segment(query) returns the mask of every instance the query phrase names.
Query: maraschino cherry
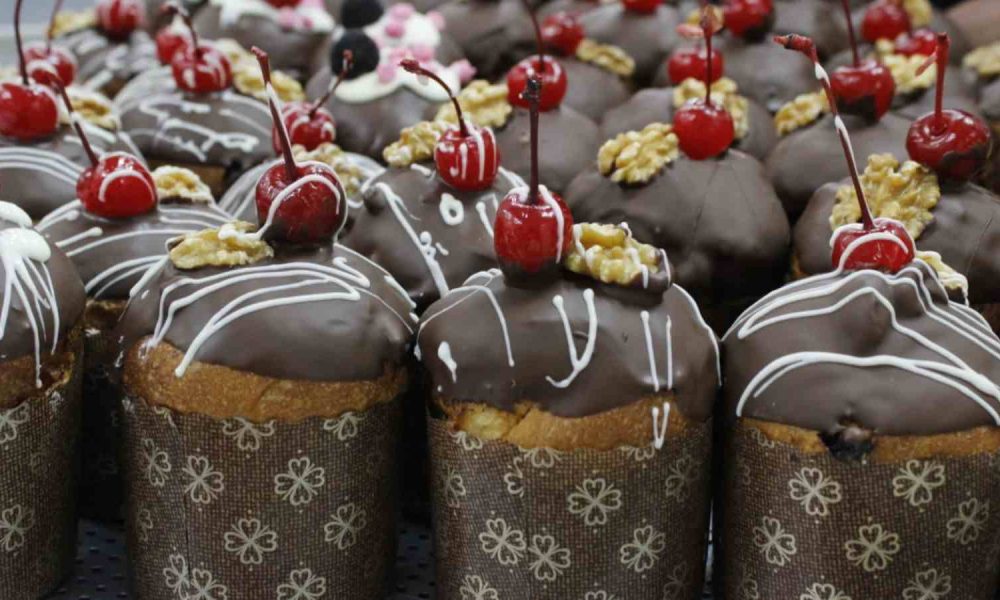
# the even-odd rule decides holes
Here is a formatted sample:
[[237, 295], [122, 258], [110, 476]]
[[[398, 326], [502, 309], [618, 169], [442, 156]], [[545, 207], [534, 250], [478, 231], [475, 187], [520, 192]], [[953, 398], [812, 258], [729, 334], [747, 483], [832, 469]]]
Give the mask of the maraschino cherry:
[[279, 239], [294, 243], [321, 243], [334, 239], [346, 222], [347, 216], [346, 196], [341, 183], [333, 169], [325, 164], [317, 162], [296, 163], [288, 133], [281, 118], [280, 103], [271, 83], [271, 74], [268, 54], [255, 46], [252, 51], [258, 58], [268, 97], [268, 102], [274, 125], [278, 130], [283, 160], [266, 171], [257, 184], [255, 197], [259, 221], [262, 226], [260, 232], [265, 239]]
[[[689, 78], [694, 78], [704, 82], [715, 82], [723, 76], [724, 66], [724, 57], [719, 51], [710, 52], [710, 36], [705, 35], [701, 25], [696, 26], [686, 24], [678, 27], [678, 33], [684, 37], [703, 40], [707, 43], [694, 47], [690, 46], [678, 48], [672, 52], [667, 65], [668, 75], [672, 83], [676, 85]], [[714, 28], [713, 35], [723, 26], [716, 18], [712, 23]], [[702, 15], [703, 20], [705, 11], [714, 9], [703, 2]], [[713, 12], [713, 19], [717, 15]]]
[[850, 0], [840, 0], [846, 16], [849, 39], [853, 60], [851, 66], [843, 66], [835, 69], [830, 77], [830, 83], [839, 104], [839, 108], [842, 112], [865, 117], [872, 120], [878, 120], [890, 109], [895, 91], [895, 82], [888, 68], [874, 60], [861, 60], [853, 26], [850, 16]]
[[[191, 36], [182, 19], [175, 17], [170, 23], [159, 30], [155, 38], [157, 57], [161, 64], [169, 66], [175, 56], [179, 51], [187, 48], [191, 42]], [[173, 13], [173, 8], [168, 4], [161, 7], [161, 13], [169, 15]]]
[[530, 186], [515, 188], [509, 192], [498, 207], [494, 228], [494, 245], [497, 258], [507, 280], [514, 282], [528, 280], [534, 276], [555, 271], [571, 244], [573, 221], [571, 213], [562, 198], [539, 183], [538, 158], [538, 116], [542, 83], [539, 76], [529, 79], [524, 94], [530, 110], [531, 156]]
[[508, 99], [511, 104], [524, 108], [530, 107], [523, 94], [529, 80], [537, 76], [541, 80], [540, 111], [548, 111], [558, 107], [566, 94], [568, 83], [566, 73], [559, 61], [544, 55], [545, 44], [542, 32], [533, 9], [528, 0], [521, 0], [530, 16], [534, 28], [538, 54], [521, 60], [509, 71], [507, 77]]
[[[353, 67], [353, 51], [343, 50], [340, 73], [331, 83], [325, 94], [314, 102], [304, 101], [297, 101], [286, 104], [282, 110], [282, 118], [292, 145], [300, 145], [310, 152], [325, 143], [333, 143], [336, 137], [336, 127], [334, 118], [324, 105], [351, 71]], [[282, 150], [278, 128], [274, 127], [272, 134], [273, 145], [276, 153], [281, 154]]]
[[919, 55], [926, 56], [930, 56], [934, 54], [937, 46], [937, 36], [933, 31], [923, 28], [912, 32], [900, 34], [895, 40], [893, 46], [895, 53], [907, 56]]
[[585, 37], [585, 31], [578, 17], [565, 11], [559, 11], [546, 17], [541, 24], [541, 36], [547, 47], [563, 56], [573, 56], [576, 52], [578, 47]]
[[174, 79], [179, 89], [187, 92], [201, 94], [219, 92], [229, 88], [232, 83], [231, 65], [226, 55], [214, 46], [200, 43], [188, 11], [175, 2], [171, 2], [163, 8], [168, 14], [180, 15], [188, 30], [190, 39], [188, 46], [178, 49], [171, 60], [171, 67]]
[[722, 9], [726, 28], [736, 36], [748, 39], [759, 39], [772, 29], [775, 19], [775, 14], [772, 0], [725, 0]]
[[938, 33], [936, 53], [923, 64], [917, 74], [937, 62], [935, 108], [933, 112], [925, 114], [912, 123], [908, 132], [906, 143], [907, 150], [911, 158], [933, 170], [942, 178], [948, 180], [965, 181], [976, 175], [984, 166], [991, 150], [991, 131], [983, 121], [967, 112], [954, 109], [943, 109], [943, 90], [951, 40], [946, 33]]
[[[679, 140], [679, 145], [686, 155], [695, 160], [703, 160], [720, 155], [728, 149], [735, 139], [735, 125], [727, 109], [711, 100], [711, 84], [706, 84], [706, 98], [689, 101], [674, 113], [673, 128]], [[689, 37], [694, 36], [704, 38], [707, 55], [705, 81], [713, 81], [713, 61], [712, 37], [721, 27], [713, 10], [706, 6], [702, 11], [700, 26], [681, 25], [678, 29], [681, 34]]]
[[480, 128], [465, 121], [461, 107], [450, 88], [442, 79], [432, 72], [420, 66], [416, 60], [406, 59], [399, 63], [403, 69], [413, 74], [428, 78], [444, 88], [455, 108], [458, 126], [446, 130], [435, 145], [434, 154], [435, 164], [440, 177], [448, 184], [457, 189], [465, 191], [474, 191], [491, 187], [499, 169], [500, 159], [499, 150], [493, 131], [488, 128]]
[[24, 56], [27, 63], [27, 69], [31, 78], [41, 84], [50, 86], [56, 84], [71, 85], [75, 79], [77, 68], [77, 62], [74, 56], [64, 49], [53, 46], [52, 40], [55, 24], [55, 19], [62, 7], [62, 0], [57, 0], [54, 4], [50, 19], [45, 42], [29, 44], [24, 51]]
[[[910, 17], [902, 5], [900, 0], [878, 0], [866, 9], [861, 25], [861, 31], [864, 38], [871, 43], [875, 43], [878, 39], [886, 39], [895, 40], [899, 35], [910, 31], [911, 27]], [[851, 22], [850, 15], [848, 15], [848, 22]]]
[[14, 19], [15, 38], [21, 82], [11, 81], [0, 83], [0, 135], [22, 141], [29, 141], [50, 135], [57, 130], [59, 122], [59, 112], [56, 98], [50, 89], [31, 80], [27, 67], [23, 50], [20, 29], [20, 17], [23, 0], [16, 0]]
[[143, 26], [145, 19], [145, 6], [142, 0], [99, 0], [96, 9], [98, 25], [107, 37], [114, 40], [123, 40], [128, 38], [132, 32]]
[[91, 145], [79, 117], [75, 112], [64, 86], [57, 87], [83, 148], [91, 163], [78, 178], [76, 189], [77, 195], [83, 206], [88, 212], [103, 217], [115, 219], [137, 216], [154, 210], [157, 204], [157, 194], [153, 178], [146, 166], [136, 157], [122, 152], [111, 153], [98, 157]]
[[663, 0], [622, 0], [622, 4], [626, 10], [642, 14], [650, 14], [656, 12]]
[[861, 210], [862, 221], [860, 225], [850, 225], [838, 229], [833, 240], [832, 262], [835, 268], [855, 270], [862, 269], [872, 269], [893, 273], [912, 261], [915, 255], [914, 242], [902, 223], [896, 220], [881, 218], [873, 219], [865, 197], [847, 129], [840, 115], [829, 77], [819, 62], [814, 43], [810, 38], [797, 35], [775, 36], [775, 41], [786, 48], [800, 52], [810, 58], [814, 64], [816, 75], [827, 97]]

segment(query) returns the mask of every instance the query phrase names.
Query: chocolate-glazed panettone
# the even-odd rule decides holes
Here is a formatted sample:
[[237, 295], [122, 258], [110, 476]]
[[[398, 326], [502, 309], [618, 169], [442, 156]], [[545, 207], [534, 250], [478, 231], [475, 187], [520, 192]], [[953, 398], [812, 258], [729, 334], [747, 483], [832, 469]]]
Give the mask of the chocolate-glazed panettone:
[[[638, 131], [650, 123], [671, 121], [675, 110], [691, 99], [703, 97], [705, 92], [704, 83], [694, 78], [688, 78], [676, 87], [641, 90], [625, 103], [607, 112], [601, 124], [602, 137], [609, 139], [628, 131]], [[743, 97], [742, 92], [731, 79], [723, 78], [713, 84], [713, 95], [719, 101], [727, 104], [738, 122], [734, 147], [760, 160], [765, 160], [778, 139], [770, 113], [756, 101]]]
[[647, 239], [673, 256], [674, 278], [697, 299], [708, 321], [719, 331], [724, 330], [747, 304], [781, 283], [789, 240], [789, 227], [780, 204], [758, 160], [733, 149], [716, 158], [693, 160], [677, 150], [677, 138], [670, 125], [654, 123], [640, 131], [622, 134], [603, 145], [596, 165], [576, 177], [566, 194], [567, 202], [577, 219], [626, 223], [638, 239]]
[[581, 21], [588, 36], [598, 42], [613, 45], [621, 49], [635, 61], [635, 82], [640, 86], [644, 86], [653, 81], [662, 62], [677, 45], [680, 38], [675, 30], [682, 20], [676, 9], [670, 6], [660, 4], [651, 12], [641, 12], [627, 8], [623, 2], [610, 2], [580, 16]]
[[444, 17], [446, 28], [475, 68], [478, 76], [491, 80], [501, 76], [518, 61], [534, 51], [535, 45], [530, 19], [521, 0], [451, 0], [439, 7], [440, 14]]
[[[26, 142], [0, 136], [0, 177], [3, 193], [37, 221], [53, 210], [77, 198], [76, 182], [83, 170], [92, 165], [68, 119], [64, 118], [57, 129], [50, 135], [37, 140]], [[81, 123], [90, 138], [93, 149], [99, 155], [120, 152], [139, 153], [130, 136], [122, 130], [119, 117], [109, 101], [102, 95], [71, 86], [68, 91], [75, 108], [82, 116]]]
[[[434, 389], [430, 424], [438, 595], [450, 600], [477, 589], [518, 598], [577, 598], [596, 589], [611, 597], [657, 598], [666, 588], [679, 598], [695, 597], [702, 584], [710, 482], [712, 408], [718, 383], [716, 339], [685, 290], [671, 283], [666, 254], [632, 239], [623, 227], [585, 224], [573, 228], [563, 269], [546, 275], [518, 273], [517, 285], [498, 270], [479, 273], [430, 307], [422, 319], [417, 344]], [[496, 535], [513, 536], [510, 548], [492, 543]]]
[[0, 200], [0, 285], [4, 291], [0, 298], [0, 411], [3, 415], [4, 465], [0, 481], [8, 532], [5, 542], [7, 550], [0, 557], [0, 586], [4, 596], [16, 600], [31, 600], [48, 595], [68, 576], [74, 563], [77, 524], [75, 494], [81, 392], [83, 287], [70, 259], [32, 228], [30, 216], [14, 204]]

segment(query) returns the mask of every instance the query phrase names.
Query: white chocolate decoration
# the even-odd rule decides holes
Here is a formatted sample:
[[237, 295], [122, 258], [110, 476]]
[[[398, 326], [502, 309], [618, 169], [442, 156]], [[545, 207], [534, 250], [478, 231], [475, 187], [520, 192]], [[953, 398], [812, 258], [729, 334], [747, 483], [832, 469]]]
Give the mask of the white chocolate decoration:
[[[375, 70], [354, 79], [344, 81], [337, 89], [335, 93], [337, 100], [349, 103], [367, 103], [388, 96], [401, 88], [405, 88], [432, 103], [443, 103], [449, 100], [448, 94], [440, 86], [427, 84], [426, 78], [404, 71], [398, 63], [405, 58], [412, 58], [412, 54], [404, 49], [397, 49], [383, 54], [379, 65]], [[421, 62], [421, 66], [430, 70], [439, 76], [452, 89], [456, 90], [460, 89], [463, 76], [468, 70], [468, 61], [460, 61], [446, 67], [437, 61]]]
[[[443, 25], [443, 18], [437, 13], [421, 14], [410, 3], [399, 3], [388, 8], [379, 20], [365, 27], [364, 32], [382, 49], [404, 47], [413, 49], [418, 60], [433, 58], [434, 51], [441, 43], [440, 29]], [[421, 54], [430, 51], [429, 55]]]
[[296, 7], [276, 8], [265, 0], [210, 0], [210, 5], [220, 9], [220, 24], [224, 27], [231, 27], [241, 18], [245, 16], [254, 16], [266, 18], [279, 23], [287, 29], [316, 32], [332, 32], [336, 23], [333, 19], [319, 3], [308, 0], [303, 0]]

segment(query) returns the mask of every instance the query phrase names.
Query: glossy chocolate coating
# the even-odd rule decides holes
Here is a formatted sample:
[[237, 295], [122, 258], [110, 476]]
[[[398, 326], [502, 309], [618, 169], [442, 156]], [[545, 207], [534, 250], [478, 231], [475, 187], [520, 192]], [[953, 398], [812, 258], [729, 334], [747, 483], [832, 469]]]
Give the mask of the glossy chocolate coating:
[[[633, 290], [630, 297], [622, 294], [624, 289], [565, 273], [527, 288], [509, 286], [497, 270], [478, 274], [429, 308], [422, 320], [417, 341], [424, 366], [428, 369], [439, 396], [449, 401], [480, 403], [513, 413], [517, 402], [530, 401], [551, 414], [564, 417], [583, 417], [625, 406], [647, 396], [674, 391], [679, 410], [688, 418], [703, 421], [710, 418], [717, 385], [715, 338], [701, 319], [693, 302], [677, 285], [666, 289]], [[592, 322], [583, 293], [593, 291], [595, 330], [592, 356], [572, 381], [561, 387], [551, 382], [562, 382], [575, 370], [571, 363], [565, 328], [573, 331], [578, 355], [584, 346]], [[672, 343], [672, 388], [666, 389], [666, 324], [669, 317]], [[566, 316], [565, 322], [553, 302], [561, 296]], [[648, 344], [642, 314], [648, 313], [650, 339]], [[454, 376], [442, 356], [449, 356], [455, 363]], [[649, 345], [653, 346], [655, 373], [651, 373]], [[510, 357], [505, 342], [505, 331], [510, 342]], [[447, 343], [447, 354], [440, 350]]]
[[620, 105], [628, 99], [631, 93], [628, 83], [621, 77], [605, 69], [591, 63], [581, 61], [573, 57], [558, 57], [566, 73], [568, 86], [563, 104], [575, 110], [598, 124], [608, 111]]
[[603, 5], [581, 16], [580, 19], [587, 36], [601, 43], [612, 44], [622, 49], [635, 60], [636, 68], [634, 79], [640, 86], [646, 85], [653, 80], [662, 62], [679, 43], [680, 38], [675, 29], [683, 20], [676, 9], [662, 4], [653, 14], [643, 14], [627, 10], [619, 1]]
[[100, 31], [94, 28], [87, 28], [60, 37], [53, 43], [64, 48], [76, 57], [78, 64], [75, 84], [111, 94], [116, 93], [122, 85], [143, 73], [159, 66], [155, 43], [149, 33], [141, 30], [135, 31], [124, 41], [110, 40]]
[[983, 115], [992, 123], [1000, 122], [1000, 78], [996, 78], [988, 83], [984, 84], [980, 91], [979, 107]]
[[716, 304], [756, 297], [779, 285], [785, 274], [790, 231], [780, 203], [757, 160], [737, 150], [730, 150], [719, 158], [697, 161], [681, 156], [667, 166], [649, 183], [631, 186], [617, 184], [592, 167], [575, 179], [564, 197], [578, 222], [628, 223], [637, 240], [665, 249], [674, 267], [674, 279], [703, 304]]
[[535, 53], [536, 47], [532, 24], [521, 0], [451, 0], [438, 8], [445, 20], [446, 30], [458, 45], [465, 56], [477, 70], [477, 77], [491, 79], [502, 77], [506, 71], [522, 58]]

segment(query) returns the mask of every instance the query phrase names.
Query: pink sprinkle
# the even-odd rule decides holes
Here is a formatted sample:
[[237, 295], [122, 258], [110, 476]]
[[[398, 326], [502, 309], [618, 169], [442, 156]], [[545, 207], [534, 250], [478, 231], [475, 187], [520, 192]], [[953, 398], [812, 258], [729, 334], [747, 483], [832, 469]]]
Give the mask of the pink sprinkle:
[[312, 23], [307, 17], [298, 13], [295, 9], [286, 7], [279, 10], [278, 21], [283, 28], [290, 29], [307, 29], [311, 27]]
[[415, 59], [421, 62], [426, 62], [431, 61], [434, 57], [434, 48], [430, 46], [422, 44], [413, 44], [410, 48], [411, 53]]
[[390, 17], [397, 20], [405, 20], [411, 17], [415, 11], [413, 5], [408, 3], [400, 3], [392, 6], [389, 10]]
[[445, 26], [445, 20], [443, 16], [440, 12], [436, 11], [430, 11], [426, 13], [426, 16], [431, 22], [438, 30], [444, 30]]
[[401, 21], [390, 20], [385, 26], [385, 32], [389, 37], [396, 38], [402, 38], [406, 29], [405, 23]]
[[463, 59], [452, 64], [451, 67], [459, 78], [460, 82], [464, 84], [471, 80], [476, 75], [476, 68], [467, 60]]
[[397, 67], [395, 63], [389, 62], [384, 62], [379, 64], [376, 70], [377, 76], [380, 83], [390, 83], [396, 78], [397, 72]]

